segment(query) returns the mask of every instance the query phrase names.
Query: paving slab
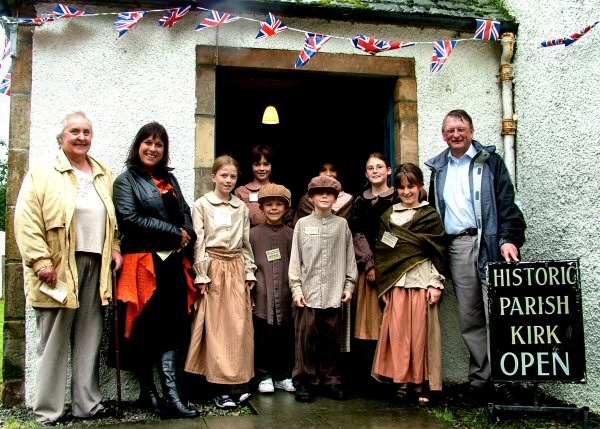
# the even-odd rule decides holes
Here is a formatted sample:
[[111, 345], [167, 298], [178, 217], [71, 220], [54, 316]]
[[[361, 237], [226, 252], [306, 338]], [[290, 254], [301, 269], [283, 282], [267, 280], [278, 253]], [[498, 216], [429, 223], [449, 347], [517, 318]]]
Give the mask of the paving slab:
[[277, 391], [273, 394], [267, 395], [255, 393], [248, 404], [257, 414], [241, 416], [207, 416], [194, 419], [179, 419], [143, 422], [128, 424], [119, 424], [119, 429], [148, 429], [152, 428], [189, 429], [267, 429], [275, 428], [298, 429], [366, 428], [371, 429], [449, 429], [453, 427], [429, 413], [424, 409], [414, 405], [399, 404], [388, 400], [366, 395], [361, 396], [355, 394], [345, 401], [336, 401], [326, 397], [316, 396], [313, 403], [301, 403], [296, 401], [293, 394], [283, 391]]
[[[355, 394], [345, 401], [336, 401], [326, 397], [316, 396], [314, 402], [308, 403], [295, 402], [294, 395], [283, 391], [278, 391], [270, 395], [257, 394], [253, 396], [250, 403], [256, 412], [257, 416], [248, 416], [256, 419], [259, 426], [238, 426], [245, 428], [283, 428], [287, 429], [306, 428], [363, 428], [382, 429], [387, 428], [410, 429], [420, 428], [425, 429], [443, 429], [452, 428], [448, 424], [436, 418], [424, 409], [410, 405], [401, 405], [391, 401], [370, 396], [359, 396]], [[218, 418], [205, 418], [209, 428], [225, 428], [225, 426], [213, 426], [213, 420]]]

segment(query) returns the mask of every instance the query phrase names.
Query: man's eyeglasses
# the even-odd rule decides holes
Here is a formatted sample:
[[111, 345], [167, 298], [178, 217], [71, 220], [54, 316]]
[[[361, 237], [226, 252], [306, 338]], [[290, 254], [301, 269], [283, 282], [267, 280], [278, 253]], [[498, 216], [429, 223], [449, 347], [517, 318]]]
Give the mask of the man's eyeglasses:
[[471, 130], [470, 128], [462, 127], [458, 128], [450, 128], [443, 131], [445, 133], [443, 134], [451, 135], [458, 131], [459, 134], [463, 134], [466, 132]]

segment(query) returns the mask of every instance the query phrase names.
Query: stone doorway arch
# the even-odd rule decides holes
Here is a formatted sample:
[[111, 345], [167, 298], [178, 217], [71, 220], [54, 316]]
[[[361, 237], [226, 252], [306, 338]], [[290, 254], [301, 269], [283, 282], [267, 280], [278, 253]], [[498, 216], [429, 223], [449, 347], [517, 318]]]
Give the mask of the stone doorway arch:
[[[230, 67], [279, 71], [292, 71], [298, 54], [296, 51], [206, 46], [197, 46], [196, 98], [197, 102], [195, 116], [196, 131], [195, 154], [195, 199], [212, 189], [210, 178], [211, 168], [215, 156], [216, 140], [217, 75], [219, 67]], [[303, 70], [343, 76], [383, 77], [394, 79], [392, 123], [390, 135], [392, 161], [394, 165], [404, 162], [418, 162], [418, 142], [417, 97], [414, 59], [408, 58], [379, 57], [358, 55], [319, 53], [318, 57], [305, 66]]]

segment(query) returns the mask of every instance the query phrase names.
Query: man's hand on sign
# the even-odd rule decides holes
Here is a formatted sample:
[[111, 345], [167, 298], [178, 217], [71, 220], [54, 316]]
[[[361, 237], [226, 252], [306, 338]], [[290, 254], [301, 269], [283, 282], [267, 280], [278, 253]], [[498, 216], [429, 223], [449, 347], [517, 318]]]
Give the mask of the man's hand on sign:
[[517, 263], [519, 260], [519, 252], [517, 248], [514, 244], [510, 243], [504, 243], [501, 247], [501, 254], [503, 258], [504, 258], [506, 262], [516, 261]]

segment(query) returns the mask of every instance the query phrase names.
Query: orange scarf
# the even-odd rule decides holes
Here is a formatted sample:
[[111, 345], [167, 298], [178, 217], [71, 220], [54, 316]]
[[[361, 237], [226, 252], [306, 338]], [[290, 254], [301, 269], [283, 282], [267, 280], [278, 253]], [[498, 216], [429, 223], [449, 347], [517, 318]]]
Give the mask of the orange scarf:
[[[118, 283], [117, 294], [117, 299], [126, 303], [125, 337], [129, 339], [134, 322], [145, 307], [152, 296], [156, 288], [156, 277], [152, 252], [128, 254], [123, 255], [123, 265]], [[183, 262], [187, 288], [188, 313], [191, 313], [191, 306], [196, 300], [197, 289], [194, 286], [194, 279], [192, 276], [193, 268], [191, 263], [187, 257], [183, 257]], [[174, 189], [170, 182], [165, 179], [158, 179], [152, 178], [162, 194]]]

